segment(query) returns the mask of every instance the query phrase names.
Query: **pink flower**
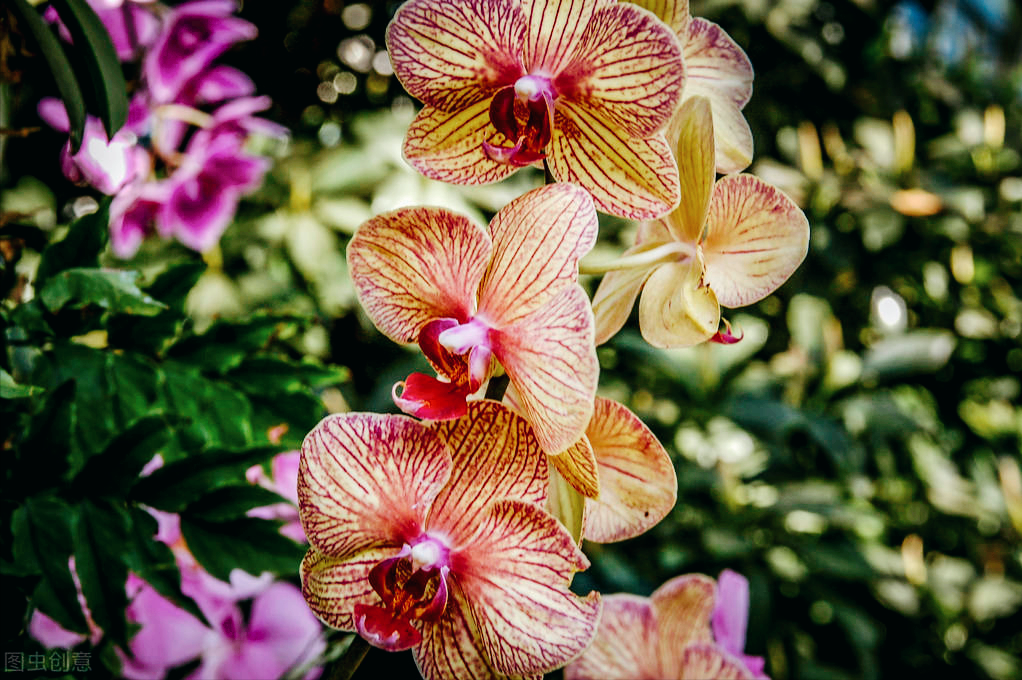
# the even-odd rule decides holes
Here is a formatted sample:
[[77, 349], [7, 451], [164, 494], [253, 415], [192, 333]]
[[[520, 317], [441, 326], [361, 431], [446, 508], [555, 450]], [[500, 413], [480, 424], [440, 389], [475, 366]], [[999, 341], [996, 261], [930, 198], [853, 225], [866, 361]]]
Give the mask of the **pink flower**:
[[475, 678], [497, 675], [536, 676], [560, 666], [578, 654], [592, 639], [601, 607], [597, 592], [581, 598], [567, 588], [574, 572], [589, 565], [564, 527], [542, 509], [547, 490], [546, 459], [527, 422], [499, 403], [485, 400], [470, 402], [465, 418], [423, 424], [405, 416], [353, 413], [328, 416], [304, 440], [299, 478], [300, 513], [311, 547], [301, 566], [304, 597], [318, 617], [332, 627], [357, 632], [373, 645], [393, 651], [411, 649], [424, 679]]
[[254, 466], [245, 473], [249, 482], [257, 484], [284, 497], [288, 502], [253, 509], [248, 512], [249, 516], [265, 519], [278, 519], [285, 520], [285, 524], [281, 527], [281, 533], [297, 542], [306, 543], [307, 539], [299, 519], [297, 482], [300, 456], [300, 450], [278, 454], [274, 457], [271, 464], [273, 476], [267, 476], [261, 465]]
[[748, 580], [740, 574], [726, 568], [718, 577], [716, 601], [711, 618], [711, 624], [715, 641], [731, 654], [740, 659], [754, 676], [763, 678], [764, 658], [751, 656], [744, 654], [746, 632], [749, 612], [749, 589]]

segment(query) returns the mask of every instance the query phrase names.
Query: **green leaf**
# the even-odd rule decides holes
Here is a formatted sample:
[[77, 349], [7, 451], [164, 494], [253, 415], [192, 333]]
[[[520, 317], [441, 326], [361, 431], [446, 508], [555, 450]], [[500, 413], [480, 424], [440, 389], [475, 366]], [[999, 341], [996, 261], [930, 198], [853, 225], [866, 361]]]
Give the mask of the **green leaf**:
[[167, 307], [139, 289], [135, 282], [139, 273], [134, 271], [75, 268], [60, 272], [47, 281], [40, 293], [40, 298], [49, 310], [55, 313], [70, 303], [75, 307], [82, 307], [90, 304], [94, 304], [113, 312], [146, 316], [153, 316]]
[[270, 395], [333, 386], [348, 380], [348, 371], [342, 368], [326, 366], [310, 361], [297, 362], [281, 357], [258, 356], [244, 359], [240, 365], [225, 376], [236, 383], [246, 391], [258, 395]]
[[183, 339], [170, 348], [168, 355], [180, 361], [206, 370], [223, 373], [239, 365], [252, 353], [263, 349], [288, 326], [297, 323], [292, 317], [268, 316], [260, 316], [244, 322], [216, 321], [203, 335], [194, 335]]
[[291, 576], [297, 573], [299, 565], [305, 551], [305, 547], [278, 533], [278, 522], [249, 518], [225, 522], [210, 522], [183, 514], [181, 518], [181, 531], [186, 542], [197, 561], [213, 576], [228, 582], [232, 570], [237, 568], [254, 575], [269, 571], [275, 574]]
[[40, 409], [31, 418], [28, 430], [23, 441], [18, 444], [16, 463], [13, 467], [11, 488], [22, 498], [39, 490], [58, 485], [78, 454], [72, 444], [72, 436], [75, 420], [74, 400], [76, 395], [75, 383], [67, 381], [53, 389], [47, 394]]
[[270, 490], [250, 484], [219, 488], [205, 495], [198, 500], [188, 505], [185, 513], [194, 518], [207, 521], [220, 522], [243, 518], [250, 509], [284, 502], [288, 502], [284, 498]]
[[102, 452], [89, 458], [74, 480], [75, 485], [81, 494], [96, 497], [104, 495], [123, 496], [134, 486], [143, 467], [174, 440], [175, 428], [184, 419], [172, 414], [159, 414], [142, 418], [114, 438]]
[[38, 45], [55, 80], [66, 109], [70, 123], [70, 136], [72, 152], [77, 152], [82, 142], [86, 118], [86, 109], [84, 99], [70, 62], [62, 46], [45, 21], [25, 0], [11, 0], [11, 6]]
[[185, 300], [188, 294], [208, 267], [203, 260], [196, 259], [175, 263], [171, 265], [164, 271], [145, 289], [151, 296], [167, 305], [169, 309], [183, 313]]
[[100, 209], [96, 212], [82, 217], [71, 224], [65, 237], [60, 241], [50, 244], [42, 253], [39, 266], [37, 270], [35, 284], [37, 290], [41, 289], [52, 276], [71, 267], [95, 267], [98, 263], [98, 257], [105, 247], [108, 238], [109, 206], [109, 198], [101, 202]]
[[120, 62], [109, 34], [100, 18], [85, 0], [51, 0], [60, 18], [71, 34], [77, 58], [84, 66], [91, 82], [98, 114], [110, 139], [127, 121], [128, 106], [127, 88]]
[[251, 406], [245, 398], [226, 385], [192, 373], [175, 363], [167, 362], [164, 366], [162, 392], [170, 410], [190, 418], [210, 446], [243, 446], [252, 442], [251, 419]]
[[31, 385], [21, 385], [15, 382], [14, 378], [8, 373], [0, 368], [0, 398], [7, 399], [17, 399], [37, 396], [46, 390], [42, 388]]
[[87, 499], [81, 503], [76, 517], [73, 540], [76, 568], [84, 595], [92, 616], [97, 625], [114, 641], [126, 647], [128, 640], [125, 612], [128, 602], [125, 588], [128, 572], [124, 554], [128, 546], [130, 519], [124, 508], [110, 501], [91, 501]]

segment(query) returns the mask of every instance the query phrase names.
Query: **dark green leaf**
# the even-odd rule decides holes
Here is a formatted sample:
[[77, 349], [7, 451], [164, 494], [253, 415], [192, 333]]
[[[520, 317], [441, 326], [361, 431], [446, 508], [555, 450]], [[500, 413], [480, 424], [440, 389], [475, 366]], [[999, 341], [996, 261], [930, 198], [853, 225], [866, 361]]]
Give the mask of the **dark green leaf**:
[[190, 418], [211, 446], [242, 446], [252, 441], [250, 404], [239, 394], [224, 384], [186, 371], [179, 365], [167, 361], [164, 365], [164, 377], [162, 392], [170, 410]]
[[259, 486], [247, 484], [219, 488], [205, 495], [198, 500], [190, 504], [185, 511], [191, 517], [205, 521], [220, 522], [242, 518], [248, 510], [287, 501], [279, 495]]
[[206, 264], [201, 260], [195, 259], [176, 263], [171, 265], [156, 278], [145, 290], [154, 298], [166, 304], [169, 309], [183, 313], [185, 299], [200, 277], [206, 270]]
[[7, 399], [18, 399], [36, 396], [42, 393], [45, 389], [30, 385], [23, 385], [16, 383], [13, 377], [8, 373], [0, 368], [0, 398]]
[[105, 247], [108, 238], [109, 200], [104, 200], [96, 212], [82, 217], [71, 224], [68, 232], [62, 240], [51, 244], [43, 251], [35, 280], [36, 289], [43, 287], [47, 280], [57, 273], [73, 267], [95, 267], [98, 262], [98, 257]]
[[247, 358], [236, 368], [230, 371], [226, 376], [248, 392], [264, 396], [332, 386], [346, 381], [349, 375], [344, 368], [324, 366], [310, 361], [298, 362], [283, 358], [260, 356]]
[[87, 499], [80, 504], [74, 527], [74, 549], [76, 568], [84, 595], [93, 618], [106, 635], [116, 643], [126, 646], [128, 639], [125, 612], [128, 602], [125, 588], [128, 572], [125, 555], [128, 546], [130, 519], [122, 505], [109, 501], [91, 501]]
[[76, 268], [63, 271], [49, 279], [40, 292], [40, 298], [49, 310], [55, 313], [70, 303], [72, 307], [81, 307], [93, 304], [117, 313], [151, 316], [159, 313], [165, 306], [139, 289], [135, 283], [139, 273], [134, 271]]
[[293, 324], [294, 320], [288, 317], [263, 316], [244, 322], [216, 321], [204, 334], [185, 338], [171, 347], [168, 353], [170, 357], [205, 370], [223, 373], [239, 365], [252, 353], [265, 348], [274, 336], [278, 335], [287, 325]]
[[265, 520], [248, 518], [225, 522], [209, 522], [186, 515], [181, 516], [181, 530], [187, 545], [199, 563], [216, 578], [227, 581], [232, 570], [238, 568], [255, 576], [266, 570], [279, 575], [296, 575], [305, 547], [278, 533], [278, 523]]
[[13, 488], [19, 496], [24, 497], [38, 490], [58, 485], [78, 454], [72, 444], [72, 434], [75, 421], [74, 401], [76, 394], [75, 382], [67, 381], [53, 389], [47, 394], [39, 411], [31, 417], [28, 431], [18, 447], [16, 463], [13, 468], [12, 479], [16, 482]]
[[96, 497], [104, 495], [124, 496], [136, 482], [143, 467], [174, 440], [175, 428], [182, 420], [179, 416], [168, 414], [160, 414], [142, 418], [114, 438], [102, 452], [89, 458], [73, 481], [81, 494]]

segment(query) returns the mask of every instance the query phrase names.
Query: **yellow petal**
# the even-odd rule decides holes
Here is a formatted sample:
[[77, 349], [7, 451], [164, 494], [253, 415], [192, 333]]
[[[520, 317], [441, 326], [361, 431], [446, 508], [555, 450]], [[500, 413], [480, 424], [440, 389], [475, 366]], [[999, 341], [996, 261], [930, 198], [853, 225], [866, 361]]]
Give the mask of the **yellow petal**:
[[549, 456], [549, 461], [563, 478], [579, 493], [588, 498], [597, 498], [600, 493], [600, 484], [597, 469], [597, 460], [589, 440], [583, 436], [571, 446], [558, 454]]
[[701, 574], [689, 574], [673, 578], [665, 583], [652, 594], [650, 602], [658, 624], [659, 636], [659, 656], [665, 669], [676, 669], [673, 674], [680, 678], [684, 662], [683, 651], [687, 645], [712, 642], [710, 620], [714, 606], [715, 584], [713, 580]]
[[682, 193], [678, 207], [663, 220], [676, 240], [687, 243], [694, 244], [698, 242], [703, 229], [715, 176], [714, 167], [713, 120], [709, 101], [703, 97], [687, 98], [678, 111], [672, 124], [671, 132], [677, 140], [676, 156]]
[[627, 594], [612, 594], [603, 597], [604, 606], [597, 634], [593, 642], [580, 657], [567, 666], [564, 673], [565, 680], [627, 680], [643, 678], [698, 677], [673, 674], [659, 666], [657, 652], [658, 635], [656, 621], [648, 598]]
[[[595, 343], [599, 345], [605, 343], [619, 331], [627, 321], [639, 292], [648, 277], [654, 270], [650, 268], [635, 268], [609, 272], [602, 279], [595, 293], [592, 301], [595, 329]], [[626, 256], [640, 250], [633, 248], [625, 252]]]
[[713, 289], [699, 285], [701, 268], [696, 260], [661, 264], [648, 279], [643, 289], [639, 305], [639, 322], [642, 335], [651, 345], [662, 348], [691, 346], [704, 341], [716, 333], [719, 325], [720, 311]]
[[585, 519], [585, 497], [572, 487], [556, 469], [552, 467], [549, 471], [549, 486], [546, 510], [561, 523], [572, 537], [576, 545], [581, 545], [583, 537], [582, 533]]
[[758, 301], [776, 290], [795, 270], [806, 256], [809, 242], [809, 224], [804, 214], [793, 201], [778, 189], [751, 175], [741, 174], [723, 177], [715, 186], [708, 215], [703, 247], [706, 266], [705, 279], [723, 306], [738, 307]]
[[695, 644], [684, 648], [683, 653], [681, 677], [692, 678], [713, 678], [719, 680], [752, 680], [756, 676], [748, 670], [742, 662], [717, 645], [713, 644]]
[[676, 501], [677, 482], [673, 465], [667, 451], [644, 423], [623, 405], [597, 396], [594, 414], [586, 434], [595, 454], [599, 474], [600, 494], [598, 498], [586, 500], [584, 538], [596, 542], [614, 542], [637, 536], [656, 524], [671, 511]]
[[371, 586], [368, 576], [370, 571], [376, 564], [397, 554], [400, 547], [370, 549], [344, 559], [329, 556], [313, 548], [307, 552], [300, 566], [303, 596], [313, 613], [330, 627], [348, 631], [356, 631], [353, 614], [356, 604], [376, 604], [381, 600]]
[[521, 0], [526, 30], [524, 49], [524, 63], [527, 71], [534, 73], [541, 72], [555, 76], [571, 60], [596, 10], [606, 0]]
[[428, 626], [423, 626], [421, 643], [413, 651], [416, 664], [424, 680], [448, 680], [453, 677], [462, 680], [490, 680], [495, 676], [479, 648], [480, 643], [475, 634], [470, 612], [458, 585], [453, 579], [448, 582], [449, 594], [447, 606], [440, 619]]
[[682, 35], [691, 18], [689, 7], [689, 0], [630, 0], [635, 4], [652, 12], [676, 33]]

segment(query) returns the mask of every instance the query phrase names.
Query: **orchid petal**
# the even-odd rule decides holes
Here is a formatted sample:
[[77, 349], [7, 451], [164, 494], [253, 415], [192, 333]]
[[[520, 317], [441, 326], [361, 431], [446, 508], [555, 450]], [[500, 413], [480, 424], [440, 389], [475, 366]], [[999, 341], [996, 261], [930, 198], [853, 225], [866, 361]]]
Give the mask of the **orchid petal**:
[[541, 673], [561, 666], [581, 652], [595, 636], [600, 610], [600, 594], [593, 592], [583, 598], [572, 593], [568, 587], [574, 572], [587, 568], [589, 563], [562, 526], [538, 506], [517, 500], [501, 500], [492, 504], [480, 524], [475, 540], [458, 552], [462, 563], [453, 569], [471, 610], [482, 646], [493, 668], [502, 674], [517, 675]]
[[549, 472], [549, 482], [547, 502], [545, 507], [549, 514], [555, 517], [567, 530], [577, 545], [581, 545], [585, 520], [586, 504], [586, 498], [575, 489], [554, 467]]
[[451, 458], [446, 446], [434, 433], [415, 420], [404, 416], [358, 413], [327, 416], [308, 434], [303, 442], [298, 484], [300, 517], [311, 546], [329, 555], [342, 558], [378, 545], [400, 545], [420, 534], [429, 505], [451, 474]]
[[809, 224], [804, 214], [793, 201], [778, 189], [751, 175], [743, 174], [723, 177], [715, 186], [709, 209], [703, 247], [706, 262], [705, 281], [713, 290], [721, 304], [728, 307], [739, 307], [758, 301], [776, 290], [794, 271], [806, 257], [809, 240]]
[[497, 213], [489, 226], [493, 243], [493, 255], [479, 288], [479, 313], [492, 326], [498, 328], [514, 324], [544, 305], [567, 285], [577, 281], [578, 260], [591, 249], [596, 239], [598, 224], [595, 208], [588, 192], [576, 185], [562, 183], [549, 185], [530, 191], [514, 200]]
[[[618, 332], [628, 320], [637, 297], [643, 285], [654, 270], [654, 267], [638, 267], [609, 272], [603, 277], [592, 299], [592, 308], [594, 316], [595, 344], [600, 345], [606, 342]], [[650, 250], [663, 244], [658, 242], [631, 248], [624, 253], [625, 257]]]
[[249, 648], [264, 644], [275, 667], [263, 667], [262, 672], [272, 676], [281, 676], [289, 669], [311, 659], [324, 649], [325, 644], [320, 634], [321, 626], [312, 613], [299, 590], [289, 583], [276, 582], [253, 599], [247, 627], [249, 639], [245, 647]]
[[444, 382], [421, 373], [412, 373], [404, 381], [397, 383], [392, 391], [392, 397], [396, 405], [404, 412], [419, 418], [433, 420], [446, 420], [459, 418], [466, 413], [466, 400], [467, 396], [465, 388], [450, 382]]
[[712, 643], [712, 635], [710, 627], [710, 618], [714, 605], [715, 585], [713, 580], [701, 574], [690, 574], [673, 578], [659, 587], [649, 598], [658, 623], [659, 637], [659, 656], [664, 668], [683, 668], [683, 650], [689, 645], [699, 643]]
[[497, 88], [511, 84], [525, 73], [521, 63], [525, 26], [521, 8], [516, 2], [443, 2], [436, 0], [413, 0], [401, 6], [388, 27], [386, 41], [396, 76], [410, 95], [430, 106], [449, 112], [466, 108], [490, 98]]
[[725, 568], [718, 577], [716, 602], [711, 619], [711, 625], [715, 641], [732, 654], [741, 655], [745, 647], [747, 622], [749, 611], [749, 584], [747, 579], [739, 573]]
[[695, 97], [686, 100], [679, 109], [673, 122], [671, 133], [677, 137], [676, 156], [681, 185], [685, 188], [677, 208], [662, 220], [676, 240], [694, 245], [699, 241], [704, 226], [715, 177], [714, 167], [713, 120], [709, 101], [703, 97]]
[[453, 677], [462, 680], [490, 680], [495, 675], [478, 647], [470, 612], [456, 583], [452, 583], [447, 606], [441, 618], [431, 625], [423, 627], [421, 644], [413, 652], [416, 664], [424, 680], [446, 680]]
[[542, 72], [555, 75], [568, 65], [577, 52], [578, 46], [600, 4], [606, 4], [606, 0], [521, 0], [526, 30], [524, 46], [524, 64], [530, 73]]
[[682, 666], [685, 677], [702, 678], [712, 678], [720, 680], [750, 680], [755, 677], [744, 665], [740, 660], [729, 654], [718, 646], [710, 644], [695, 644], [684, 648], [682, 654]]
[[565, 680], [632, 680], [638, 678], [666, 678], [672, 675], [657, 666], [657, 623], [647, 598], [626, 594], [616, 594], [603, 597], [603, 610], [597, 634], [590, 647], [585, 650], [581, 656], [565, 668]]
[[674, 468], [668, 453], [656, 437], [642, 421], [623, 405], [597, 396], [594, 414], [585, 434], [595, 453], [599, 471], [600, 493], [598, 498], [588, 499], [584, 535], [587, 540], [598, 542], [619, 541], [639, 535], [663, 519], [674, 506], [677, 494], [677, 483]]
[[597, 461], [593, 449], [587, 437], [582, 437], [571, 446], [559, 453], [549, 457], [549, 462], [568, 483], [581, 494], [588, 498], [597, 498], [600, 493], [600, 482], [597, 470]]
[[450, 113], [427, 104], [417, 115], [408, 129], [403, 148], [403, 157], [413, 168], [428, 178], [455, 184], [488, 184], [502, 180], [518, 170], [519, 166], [494, 160], [487, 155], [482, 143], [489, 142], [499, 147], [510, 146], [513, 142], [497, 132], [490, 120], [489, 101], [484, 100]]
[[396, 342], [416, 341], [421, 330], [432, 318], [449, 317], [465, 322], [474, 311], [476, 289], [491, 253], [490, 238], [482, 228], [463, 216], [438, 208], [415, 207], [396, 210], [374, 217], [361, 226], [347, 247], [347, 259], [360, 303], [380, 331]]
[[575, 443], [582, 435], [591, 417], [599, 370], [593, 339], [592, 313], [587, 296], [579, 284], [573, 284], [542, 308], [514, 325], [493, 333], [493, 353], [504, 367], [519, 396], [522, 410], [535, 430], [536, 436], [545, 452], [558, 453]]
[[178, 607], [158, 593], [148, 583], [143, 585], [126, 610], [127, 621], [141, 626], [130, 642], [130, 650], [136, 661], [147, 667], [169, 668], [194, 659], [202, 653], [204, 642], [212, 631], [193, 615]]
[[688, 77], [684, 98], [703, 96], [710, 100], [714, 119], [717, 171], [725, 174], [742, 170], [751, 162], [753, 150], [752, 134], [740, 111], [752, 96], [754, 72], [750, 61], [740, 46], [720, 26], [701, 18], [695, 18], [688, 25], [683, 38], [685, 63]]
[[356, 605], [372, 605], [380, 603], [380, 597], [373, 589], [369, 579], [370, 570], [382, 561], [395, 556], [399, 550], [391, 547], [371, 549], [344, 559], [329, 556], [313, 548], [308, 551], [300, 566], [303, 596], [308, 606], [319, 619], [332, 628], [356, 632], [354, 613]]
[[464, 418], [430, 423], [429, 427], [438, 439], [446, 444], [453, 454], [453, 467], [450, 479], [434, 500], [428, 521], [430, 529], [446, 532], [455, 544], [470, 539], [490, 503], [495, 499], [509, 497], [540, 504], [545, 503], [547, 486], [547, 464], [532, 429], [526, 420], [499, 402], [489, 400], [469, 401], [467, 414]]
[[551, 173], [560, 181], [577, 183], [591, 193], [598, 210], [633, 220], [653, 219], [664, 215], [676, 206], [680, 193], [677, 169], [669, 147], [661, 132], [643, 140], [627, 137], [585, 108], [567, 101], [558, 105], [553, 135], [547, 160]]
[[662, 348], [691, 346], [704, 341], [713, 335], [719, 326], [720, 310], [713, 290], [709, 287], [700, 285], [700, 268], [697, 259], [683, 262], [673, 262], [660, 265], [649, 278], [644, 286], [639, 305], [639, 322], [642, 335], [653, 346]]
[[658, 17], [678, 35], [683, 35], [691, 18], [689, 6], [689, 0], [631, 0], [632, 3], [650, 11]]
[[588, 108], [609, 127], [632, 137], [648, 137], [662, 129], [671, 117], [680, 99], [685, 80], [685, 72], [681, 47], [675, 34], [655, 17], [628, 3], [612, 3], [603, 6], [596, 12], [577, 47], [576, 58], [554, 79], [555, 89], [575, 106]]

